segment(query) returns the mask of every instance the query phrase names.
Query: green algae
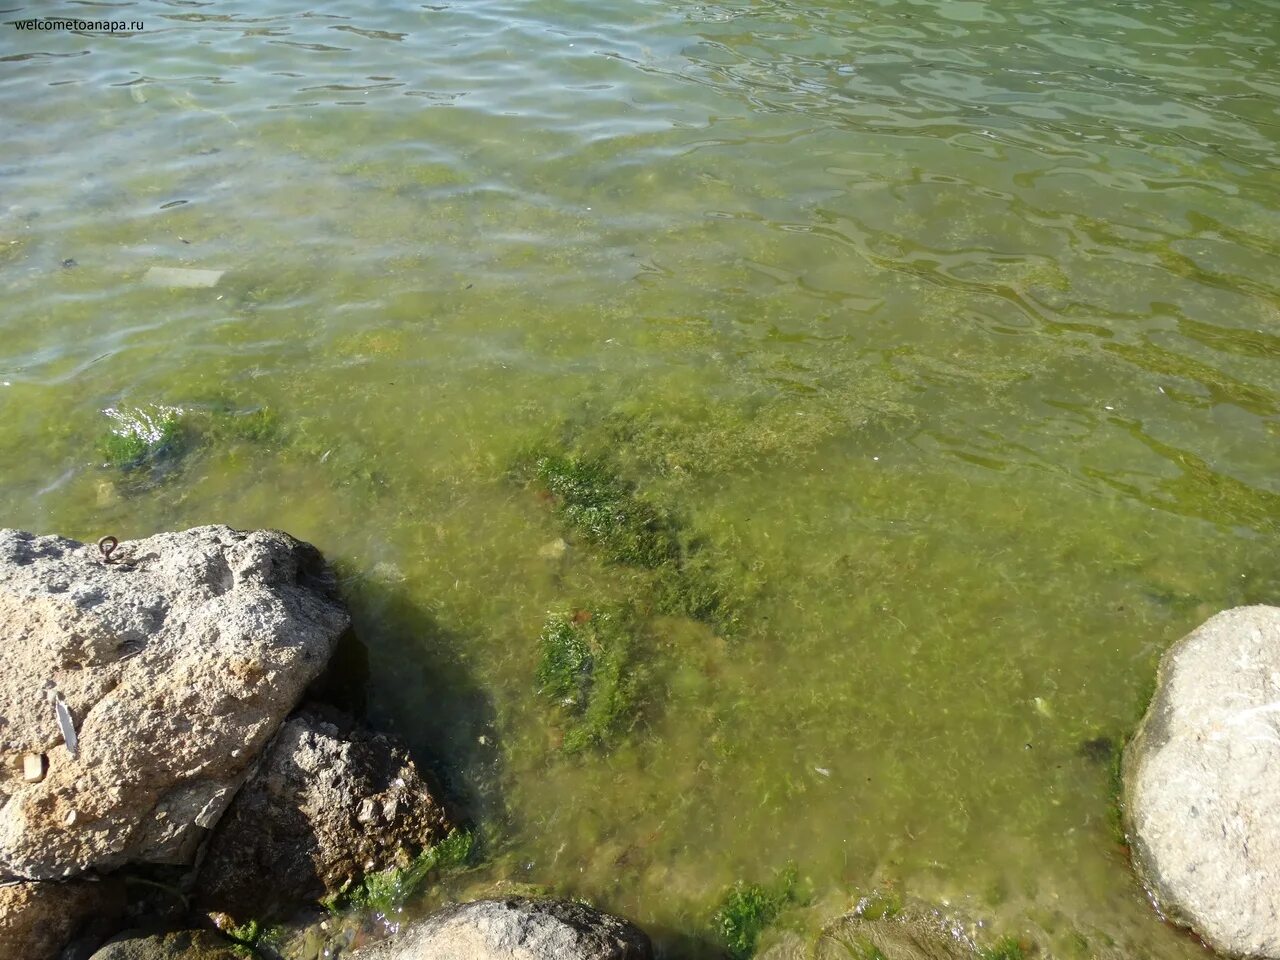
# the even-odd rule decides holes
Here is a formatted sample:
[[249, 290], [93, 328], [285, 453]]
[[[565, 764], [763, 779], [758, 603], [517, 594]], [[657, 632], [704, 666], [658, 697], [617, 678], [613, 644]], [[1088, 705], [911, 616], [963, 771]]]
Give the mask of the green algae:
[[601, 459], [588, 459], [562, 455], [543, 455], [534, 462], [534, 474], [537, 480], [554, 499], [557, 514], [565, 525], [599, 549], [609, 561], [648, 569], [677, 562], [682, 554], [678, 522], [671, 513], [649, 502], [624, 481]]
[[247, 409], [239, 409], [229, 406], [220, 406], [211, 410], [208, 415], [207, 437], [213, 443], [242, 442], [256, 444], [273, 444], [281, 442], [285, 435], [280, 415], [270, 405]]
[[541, 656], [536, 676], [540, 688], [544, 695], [559, 701], [575, 705], [585, 701], [589, 695], [594, 665], [594, 655], [583, 631], [573, 617], [566, 615], [552, 615], [548, 620], [540, 637]]
[[562, 720], [564, 750], [571, 754], [593, 749], [607, 749], [617, 744], [637, 723], [643, 673], [637, 657], [637, 617], [631, 609], [617, 606], [593, 611], [578, 611], [572, 614], [554, 613], [549, 616], [539, 639], [541, 655], [536, 676], [541, 693], [553, 704]]
[[242, 923], [230, 925], [223, 930], [226, 936], [237, 942], [238, 946], [251, 948], [259, 942], [265, 934], [267, 929], [258, 919], [250, 919]]
[[857, 918], [867, 920], [876, 920], [889, 919], [899, 916], [902, 912], [904, 904], [901, 894], [893, 890], [878, 890], [860, 898], [853, 913]]
[[845, 944], [850, 960], [893, 960], [887, 957], [879, 947], [862, 938], [856, 938]]
[[724, 894], [712, 924], [731, 960], [747, 960], [754, 955], [761, 934], [775, 921], [785, 908], [796, 902], [798, 874], [794, 866], [788, 866], [770, 884], [745, 883], [740, 881]]
[[185, 411], [180, 408], [152, 404], [144, 407], [109, 408], [104, 412], [115, 424], [100, 438], [100, 450], [109, 465], [123, 471], [130, 472], [158, 468], [179, 458], [189, 448], [190, 438], [185, 426]]
[[568, 533], [595, 547], [607, 562], [651, 572], [652, 606], [661, 613], [686, 617], [731, 632], [741, 620], [744, 590], [733, 586], [725, 558], [717, 556], [708, 539], [696, 532], [677, 510], [640, 494], [637, 485], [625, 480], [615, 465], [603, 456], [581, 457], [563, 453], [534, 453], [519, 460], [513, 475], [526, 478], [550, 500], [556, 515]]
[[181, 406], [151, 404], [133, 407], [109, 408], [104, 412], [115, 424], [99, 439], [99, 450], [108, 466], [120, 472], [126, 481], [123, 489], [128, 492], [144, 492], [184, 471], [194, 454], [208, 455], [220, 449], [242, 445], [264, 449], [277, 447], [285, 439], [281, 419], [273, 408], [264, 405], [242, 409], [225, 398], [208, 403], [194, 402]]
[[[799, 466], [828, 443], [888, 429], [904, 429], [919, 419], [904, 377], [882, 358], [848, 356], [845, 344], [806, 334], [790, 336], [775, 325], [763, 338], [742, 339], [735, 346], [736, 354], [708, 404], [672, 404], [667, 397], [641, 388], [622, 401], [612, 397], [586, 402], [562, 427], [564, 442], [584, 455], [606, 454], [628, 475], [649, 479], [661, 478], [674, 487], [711, 477], [756, 473], [782, 466]], [[696, 323], [682, 329], [682, 335], [704, 351], [718, 353], [721, 331]]]
[[430, 878], [467, 866], [476, 851], [475, 834], [464, 830], [452, 830], [446, 838], [426, 849], [405, 866], [368, 874], [352, 888], [328, 899], [323, 905], [331, 912], [340, 913], [351, 911], [374, 911], [387, 915], [398, 909], [417, 894]]

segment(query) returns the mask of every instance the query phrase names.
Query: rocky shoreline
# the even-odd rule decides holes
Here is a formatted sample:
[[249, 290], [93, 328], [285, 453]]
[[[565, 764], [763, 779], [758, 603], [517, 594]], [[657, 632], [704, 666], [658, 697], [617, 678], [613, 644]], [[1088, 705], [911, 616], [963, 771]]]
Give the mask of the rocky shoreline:
[[[0, 610], [5, 624], [0, 709], [0, 957], [58, 960], [233, 956], [248, 927], [289, 918], [304, 908], [369, 894], [370, 877], [393, 882], [470, 838], [459, 832], [401, 742], [309, 697], [350, 623], [331, 572], [316, 549], [278, 531], [240, 531], [209, 525], [131, 542], [94, 545], [11, 530], [0, 531]], [[580, 905], [511, 899], [473, 903], [425, 923], [404, 940], [414, 956], [497, 956], [518, 940], [537, 956], [649, 958], [648, 938], [635, 927]], [[370, 957], [400, 956], [387, 945], [369, 950]], [[208, 929], [171, 929], [202, 918]], [[492, 950], [458, 944], [494, 939]]]
[[[469, 854], [471, 842], [402, 744], [313, 697], [350, 622], [332, 572], [316, 549], [283, 533], [207, 526], [124, 543], [83, 544], [63, 538], [0, 529], [0, 609], [4, 667], [0, 678], [0, 957], [30, 960], [230, 960], [252, 942], [247, 926], [289, 919], [305, 908], [376, 899]], [[1280, 788], [1280, 608], [1251, 606], [1220, 614], [1167, 652], [1151, 708], [1124, 756], [1124, 817], [1137, 868], [1159, 906], [1227, 956], [1280, 958], [1279, 813], [1272, 799]], [[587, 960], [647, 960], [654, 952], [643, 930], [583, 904], [512, 896], [453, 905], [386, 940], [346, 952], [354, 960]], [[1022, 946], [985, 952], [926, 908], [852, 914], [834, 921], [814, 944], [781, 943], [764, 956], [1022, 957]]]

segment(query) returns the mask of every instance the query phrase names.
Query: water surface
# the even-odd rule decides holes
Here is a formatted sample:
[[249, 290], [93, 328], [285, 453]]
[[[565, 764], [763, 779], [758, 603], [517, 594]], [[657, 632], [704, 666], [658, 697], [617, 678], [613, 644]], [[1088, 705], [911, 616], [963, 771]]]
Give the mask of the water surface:
[[[174, 1], [11, 5], [4, 20], [58, 13], [143, 19], [142, 33], [111, 36], [0, 31], [0, 523], [91, 539], [213, 522], [281, 527], [317, 544], [339, 565], [368, 658], [368, 710], [410, 740], [485, 838], [486, 858], [463, 886], [521, 885], [581, 896], [640, 921], [670, 958], [709, 954], [711, 913], [726, 886], [797, 865], [806, 898], [780, 925], [804, 935], [872, 889], [897, 888], [1065, 957], [1188, 958], [1201, 948], [1157, 920], [1131, 875], [1112, 828], [1104, 737], [1119, 744], [1138, 718], [1161, 650], [1217, 608], [1275, 599], [1280, 328], [1280, 62], [1277, 3], [1105, 2], [478, 0], [410, 4]], [[646, 702], [635, 731], [612, 752], [568, 757], [533, 677], [546, 613], [641, 595], [644, 575], [604, 561], [508, 470], [524, 449], [565, 440], [609, 450], [623, 477], [702, 534], [745, 597], [734, 636], [679, 618], [654, 618], [645, 629]], [[104, 409], [154, 404], [246, 417], [267, 409], [278, 428], [256, 438], [205, 430], [167, 471], [126, 474], [103, 465]], [[162, 290], [141, 281], [151, 265], [226, 270], [215, 288]]]

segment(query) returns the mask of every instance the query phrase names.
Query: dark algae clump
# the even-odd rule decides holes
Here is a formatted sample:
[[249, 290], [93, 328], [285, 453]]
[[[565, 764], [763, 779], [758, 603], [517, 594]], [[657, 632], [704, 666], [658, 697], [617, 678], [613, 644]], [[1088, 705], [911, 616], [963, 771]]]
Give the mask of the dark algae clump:
[[652, 568], [679, 561], [681, 554], [678, 523], [671, 514], [644, 500], [601, 459], [576, 458], [568, 455], [544, 455], [535, 460], [536, 478], [555, 499], [557, 512], [566, 526], [592, 543], [611, 561], [637, 567]]
[[548, 619], [540, 639], [542, 655], [537, 674], [538, 683], [544, 695], [560, 701], [576, 704], [586, 699], [589, 693], [594, 665], [594, 658], [586, 640], [585, 633], [572, 616], [553, 615]]
[[788, 866], [770, 885], [738, 883], [725, 894], [715, 915], [714, 926], [729, 956], [734, 960], [747, 960], [754, 955], [760, 937], [764, 930], [772, 924], [786, 907], [797, 901], [797, 872], [794, 866]]
[[651, 573], [652, 607], [659, 613], [690, 618], [728, 634], [739, 624], [742, 591], [732, 587], [732, 565], [716, 552], [708, 540], [695, 531], [676, 508], [643, 495], [636, 484], [625, 479], [617, 464], [604, 455], [582, 455], [566, 452], [538, 452], [520, 459], [513, 474], [544, 493], [567, 532], [591, 545], [605, 561]]
[[616, 607], [593, 613], [585, 610], [570, 614], [552, 614], [548, 618], [540, 638], [541, 656], [536, 678], [542, 694], [554, 704], [563, 718], [563, 749], [570, 753], [613, 746], [635, 726], [638, 715], [640, 676], [635, 655], [637, 620], [627, 608]]
[[662, 618], [686, 618], [723, 635], [732, 635], [741, 624], [746, 590], [743, 573], [688, 521], [683, 510], [660, 496], [644, 490], [607, 452], [582, 452], [569, 435], [558, 447], [542, 446], [517, 459], [512, 478], [539, 492], [569, 537], [585, 545], [608, 567], [625, 568], [612, 589], [547, 618], [539, 639], [540, 659], [536, 674], [538, 688], [558, 713], [566, 753], [609, 749], [621, 742], [639, 723], [643, 686], [660, 683], [665, 664], [654, 661], [652, 649], [641, 657], [639, 647], [661, 629]]

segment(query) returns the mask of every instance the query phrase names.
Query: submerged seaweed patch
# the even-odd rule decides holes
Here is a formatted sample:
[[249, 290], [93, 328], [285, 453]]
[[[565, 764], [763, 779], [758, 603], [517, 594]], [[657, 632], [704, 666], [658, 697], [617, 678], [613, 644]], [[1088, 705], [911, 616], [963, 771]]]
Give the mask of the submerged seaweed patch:
[[400, 907], [415, 894], [432, 874], [466, 865], [471, 859], [475, 845], [474, 835], [468, 831], [454, 830], [444, 839], [424, 851], [406, 866], [369, 874], [356, 886], [324, 904], [333, 912], [343, 909], [372, 910], [387, 914]]
[[161, 480], [176, 468], [184, 458], [202, 444], [236, 442], [260, 444], [276, 440], [282, 435], [278, 415], [268, 406], [240, 410], [224, 400], [211, 405], [173, 406], [154, 404], [130, 407], [108, 408], [102, 412], [114, 423], [100, 438], [99, 449], [107, 465], [123, 472], [144, 487]]
[[688, 617], [728, 632], [738, 623], [740, 600], [738, 592], [731, 589], [722, 563], [712, 553], [706, 540], [692, 531], [675, 509], [654, 502], [639, 493], [637, 486], [625, 480], [615, 465], [603, 456], [578, 456], [562, 453], [533, 453], [516, 468], [515, 474], [540, 487], [552, 500], [557, 515], [570, 532], [597, 548], [607, 561], [652, 572], [653, 606], [661, 613]]
[[596, 612], [580, 611], [572, 614], [554, 613], [549, 616], [540, 637], [541, 656], [536, 677], [542, 694], [557, 705], [564, 719], [563, 748], [570, 753], [616, 745], [637, 722], [640, 682], [635, 655], [636, 619], [629, 609], [618, 607]]
[[1127, 739], [1121, 748], [1113, 751], [1108, 762], [1108, 797], [1107, 812], [1108, 826], [1117, 845], [1128, 849], [1129, 839], [1125, 821], [1125, 806], [1123, 772], [1124, 749], [1128, 743]]
[[153, 404], [144, 407], [122, 408], [108, 408], [102, 412], [115, 423], [101, 439], [101, 450], [110, 465], [125, 470], [134, 470], [179, 456], [187, 447], [187, 437], [183, 428], [184, 409]]
[[566, 455], [546, 455], [537, 458], [535, 464], [536, 478], [556, 500], [557, 512], [568, 526], [601, 550], [609, 560], [627, 565], [650, 568], [678, 561], [681, 554], [678, 523], [672, 514], [646, 501], [600, 458], [577, 458]]
[[784, 908], [796, 901], [797, 873], [795, 866], [788, 866], [770, 885], [738, 883], [725, 894], [715, 915], [714, 926], [730, 957], [734, 960], [748, 960], [755, 952], [760, 936], [777, 918]]
[[237, 441], [253, 443], [266, 443], [278, 441], [283, 434], [279, 416], [272, 407], [264, 406], [243, 410], [227, 406], [219, 406], [210, 411], [207, 432], [208, 438], [216, 442]]

